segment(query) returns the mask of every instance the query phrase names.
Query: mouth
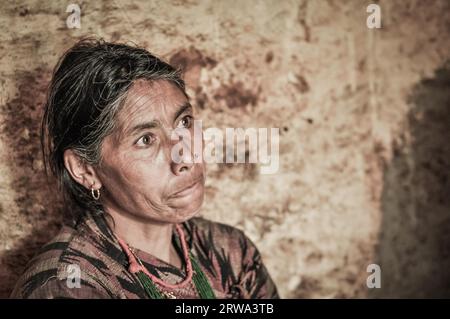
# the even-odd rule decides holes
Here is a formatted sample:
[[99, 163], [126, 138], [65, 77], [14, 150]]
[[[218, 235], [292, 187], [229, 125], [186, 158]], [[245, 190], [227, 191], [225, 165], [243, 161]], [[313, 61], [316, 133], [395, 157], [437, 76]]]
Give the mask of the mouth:
[[175, 192], [170, 196], [175, 197], [182, 197], [190, 194], [194, 191], [195, 191], [198, 186], [200, 186], [201, 182], [202, 182], [202, 178], [200, 177], [188, 185], [179, 190]]

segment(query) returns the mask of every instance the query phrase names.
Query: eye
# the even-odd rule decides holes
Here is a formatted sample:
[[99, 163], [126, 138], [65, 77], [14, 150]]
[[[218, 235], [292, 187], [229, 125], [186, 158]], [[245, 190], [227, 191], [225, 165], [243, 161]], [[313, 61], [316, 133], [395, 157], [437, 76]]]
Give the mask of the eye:
[[153, 143], [155, 139], [152, 135], [148, 134], [145, 134], [137, 140], [135, 144], [140, 147], [144, 147], [149, 146]]
[[190, 128], [192, 126], [193, 118], [191, 115], [187, 115], [183, 117], [180, 121], [181, 126], [185, 128]]

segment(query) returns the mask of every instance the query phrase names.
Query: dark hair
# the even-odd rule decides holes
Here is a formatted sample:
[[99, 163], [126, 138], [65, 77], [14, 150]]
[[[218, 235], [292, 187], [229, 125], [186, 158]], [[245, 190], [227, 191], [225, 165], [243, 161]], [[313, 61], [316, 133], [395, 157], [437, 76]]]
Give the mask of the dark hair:
[[71, 48], [61, 57], [54, 70], [50, 85], [41, 126], [41, 143], [45, 169], [47, 175], [49, 166], [54, 176], [58, 179], [58, 183], [64, 195], [64, 202], [68, 205], [68, 209], [77, 214], [89, 211], [97, 213], [103, 211], [102, 205], [91, 197], [90, 191], [72, 179], [64, 164], [64, 150], [71, 149], [84, 161], [92, 165], [98, 165], [101, 160], [101, 144], [105, 137], [111, 133], [115, 126], [115, 119], [123, 104], [127, 93], [133, 82], [139, 79], [145, 79], [150, 81], [165, 80], [174, 84], [186, 95], [184, 82], [181, 77], [180, 71], [141, 47], [106, 42], [102, 39], [82, 39]]

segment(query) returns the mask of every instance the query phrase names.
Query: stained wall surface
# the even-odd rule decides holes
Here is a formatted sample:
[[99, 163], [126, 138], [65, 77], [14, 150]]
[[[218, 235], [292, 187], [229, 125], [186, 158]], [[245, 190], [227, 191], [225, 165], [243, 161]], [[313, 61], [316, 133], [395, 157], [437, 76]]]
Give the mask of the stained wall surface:
[[[256, 243], [283, 297], [301, 298], [372, 297], [450, 297], [450, 69], [450, 1], [380, 1], [382, 29], [369, 29], [366, 25], [368, 1], [255, 1], [179, 1], [78, 1], [81, 11], [81, 29], [69, 29], [66, 24], [68, 1], [26, 1], [19, 5], [14, 1], [2, 1], [0, 16], [0, 244], [0, 297], [7, 297], [17, 277], [32, 254], [58, 230], [64, 208], [52, 181], [45, 178], [39, 146], [39, 127], [46, 90], [52, 70], [59, 56], [79, 39], [91, 35], [114, 41], [133, 42], [185, 69], [190, 95], [204, 127], [280, 128], [280, 165], [277, 174], [260, 175], [260, 164], [208, 164], [207, 193], [202, 213], [205, 217], [239, 227]], [[367, 289], [367, 266], [374, 263], [381, 266], [381, 289]]]

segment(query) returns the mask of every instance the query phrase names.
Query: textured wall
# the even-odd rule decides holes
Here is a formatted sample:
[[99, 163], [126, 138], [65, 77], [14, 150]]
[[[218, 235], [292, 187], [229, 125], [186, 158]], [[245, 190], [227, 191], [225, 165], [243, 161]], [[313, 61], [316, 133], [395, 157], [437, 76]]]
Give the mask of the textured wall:
[[[19, 5], [12, 1], [2, 3], [0, 18], [0, 126], [0, 285], [0, 296], [7, 296], [15, 280], [34, 250], [55, 233], [61, 220], [62, 206], [52, 183], [45, 180], [39, 150], [39, 120], [51, 71], [61, 53], [82, 36], [97, 35], [109, 40], [133, 41], [185, 68], [190, 93], [205, 127], [280, 127], [280, 171], [273, 175], [259, 175], [257, 165], [208, 165], [207, 197], [202, 211], [206, 217], [234, 225], [244, 230], [259, 247], [283, 297], [450, 297], [450, 89], [450, 66], [446, 64], [450, 56], [450, 3], [446, 1], [379, 1], [382, 11], [382, 29], [369, 29], [365, 26], [369, 1], [102, 1], [81, 1], [81, 29], [67, 29], [65, 8], [71, 1], [49, 2], [28, 0]], [[367, 264], [380, 263], [382, 272], [382, 289], [366, 289]]]

